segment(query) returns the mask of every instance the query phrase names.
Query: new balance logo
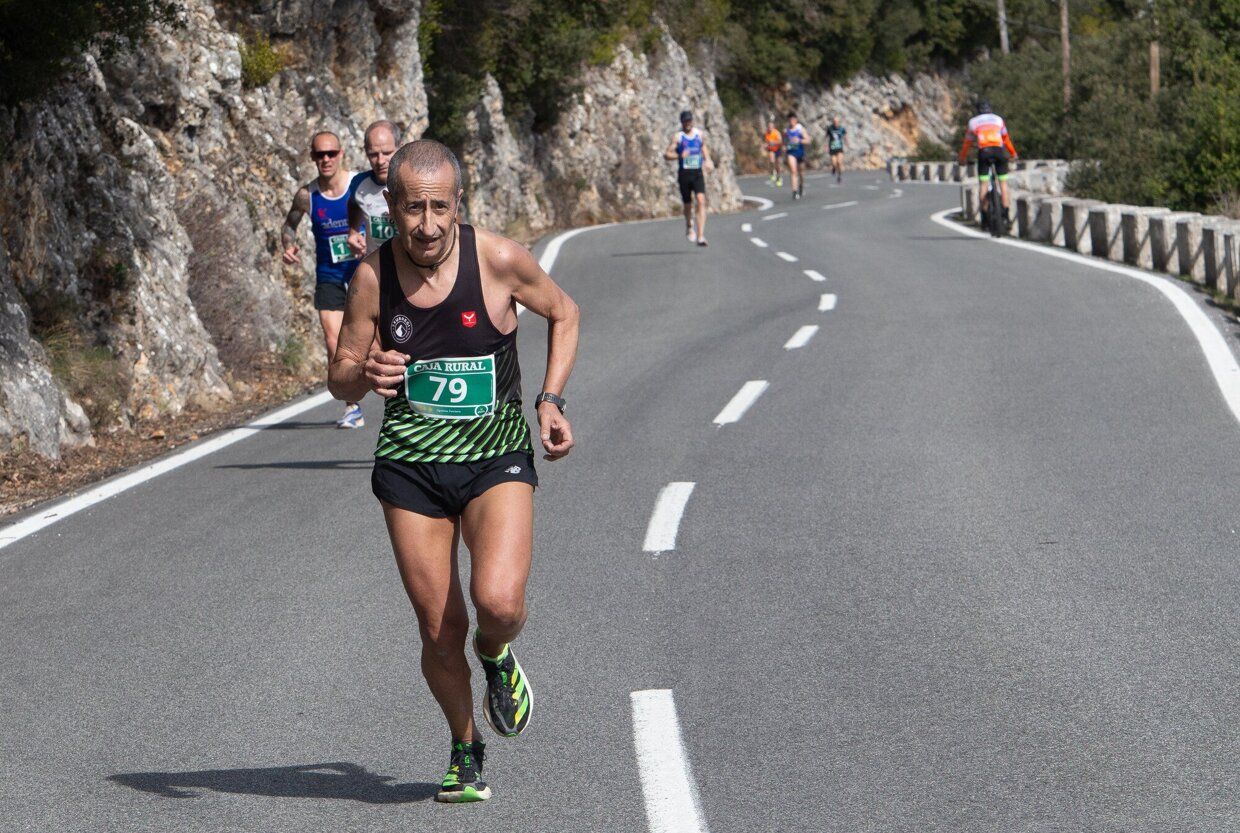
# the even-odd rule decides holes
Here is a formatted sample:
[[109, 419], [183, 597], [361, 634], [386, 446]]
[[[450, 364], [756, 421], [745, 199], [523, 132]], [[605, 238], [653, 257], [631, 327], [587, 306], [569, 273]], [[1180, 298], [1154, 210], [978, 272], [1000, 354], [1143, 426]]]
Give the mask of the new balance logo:
[[515, 466], [511, 466], [505, 470], [505, 473], [512, 474], [519, 474], [522, 470], [520, 466], [513, 465]]

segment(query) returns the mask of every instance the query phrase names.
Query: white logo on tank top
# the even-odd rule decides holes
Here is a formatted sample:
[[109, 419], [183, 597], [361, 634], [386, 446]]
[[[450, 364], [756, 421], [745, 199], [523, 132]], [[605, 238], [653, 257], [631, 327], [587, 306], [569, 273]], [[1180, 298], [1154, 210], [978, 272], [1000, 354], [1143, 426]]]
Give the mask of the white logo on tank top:
[[391, 335], [394, 341], [398, 343], [404, 343], [412, 336], [412, 322], [408, 317], [402, 314], [398, 314], [392, 319], [390, 327]]

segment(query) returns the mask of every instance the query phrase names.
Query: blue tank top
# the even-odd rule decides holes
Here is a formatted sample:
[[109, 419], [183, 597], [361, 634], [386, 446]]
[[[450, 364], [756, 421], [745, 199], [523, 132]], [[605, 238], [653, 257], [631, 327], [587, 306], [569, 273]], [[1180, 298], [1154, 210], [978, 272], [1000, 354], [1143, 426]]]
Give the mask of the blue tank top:
[[798, 124], [797, 126], [788, 128], [785, 134], [785, 140], [788, 151], [794, 155], [799, 155], [804, 153], [804, 142], [806, 135], [802, 127]]
[[[697, 128], [693, 128], [689, 134], [682, 132], [678, 133], [677, 148], [679, 170], [698, 170], [702, 168], [703, 156], [703, 142], [702, 135]], [[689, 155], [683, 155], [687, 149]]]
[[314, 181], [309, 186], [311, 202], [310, 207], [310, 220], [316, 248], [316, 281], [344, 284], [350, 280], [359, 262], [347, 243], [349, 230], [348, 211], [350, 188], [334, 199], [325, 195], [319, 190], [318, 182]]

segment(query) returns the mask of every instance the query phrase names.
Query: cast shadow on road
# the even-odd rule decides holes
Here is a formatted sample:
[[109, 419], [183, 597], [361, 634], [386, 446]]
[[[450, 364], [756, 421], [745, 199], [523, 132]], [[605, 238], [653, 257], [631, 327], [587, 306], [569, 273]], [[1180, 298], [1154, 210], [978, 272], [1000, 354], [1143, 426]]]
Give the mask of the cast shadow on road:
[[913, 235], [904, 239], [910, 240], [936, 242], [963, 242], [973, 244], [983, 242], [977, 238], [973, 238], [956, 235], [929, 236], [923, 235]]
[[125, 773], [108, 776], [109, 781], [166, 798], [198, 798], [203, 790], [229, 793], [286, 798], [341, 799], [374, 804], [395, 804], [422, 801], [433, 798], [439, 787], [431, 783], [390, 783], [394, 777], [372, 773], [363, 767], [349, 762], [327, 762], [318, 764], [265, 768], [247, 768], [178, 772]]
[[612, 258], [629, 257], [662, 256], [673, 256], [696, 255], [697, 251], [673, 250], [667, 251], [626, 252], [609, 254]]
[[305, 461], [279, 461], [268, 463], [236, 464], [218, 465], [216, 469], [236, 469], [245, 470], [268, 469], [333, 470], [360, 470], [373, 468], [374, 462], [373, 458], [361, 461], [339, 460]]
[[334, 420], [327, 420], [323, 421], [287, 421], [264, 426], [264, 430], [294, 430], [325, 429], [329, 428], [336, 430], [338, 426]]

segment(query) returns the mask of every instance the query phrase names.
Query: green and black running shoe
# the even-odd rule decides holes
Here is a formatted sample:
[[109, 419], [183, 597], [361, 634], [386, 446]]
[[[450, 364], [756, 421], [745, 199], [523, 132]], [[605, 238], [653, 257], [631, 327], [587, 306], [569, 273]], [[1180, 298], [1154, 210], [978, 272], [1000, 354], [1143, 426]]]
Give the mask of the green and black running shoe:
[[480, 653], [475, 636], [474, 646], [483, 668], [487, 683], [487, 692], [484, 712], [488, 723], [499, 734], [506, 737], [516, 737], [527, 727], [532, 713], [533, 699], [532, 687], [512, 651], [510, 645], [506, 645], [498, 658], [490, 658]]
[[489, 799], [491, 795], [490, 788], [480, 778], [485, 754], [485, 744], [479, 740], [470, 743], [454, 740], [452, 744], [452, 751], [449, 768], [442, 782], [440, 791], [436, 795], [436, 801], [447, 803], [462, 803], [482, 801]]

